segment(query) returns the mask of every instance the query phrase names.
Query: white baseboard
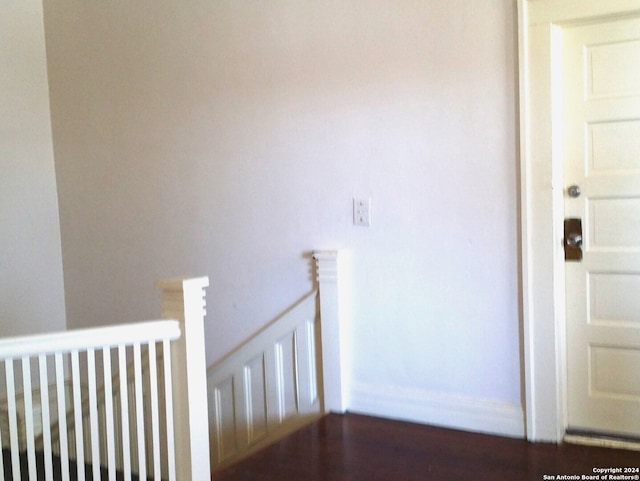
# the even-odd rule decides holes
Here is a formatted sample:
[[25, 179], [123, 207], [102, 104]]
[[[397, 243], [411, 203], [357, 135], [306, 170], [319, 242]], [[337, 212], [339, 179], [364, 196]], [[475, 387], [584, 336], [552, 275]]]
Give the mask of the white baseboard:
[[356, 383], [350, 386], [348, 411], [378, 416], [469, 431], [512, 437], [524, 438], [525, 434], [524, 415], [522, 405], [513, 404], [414, 389]]

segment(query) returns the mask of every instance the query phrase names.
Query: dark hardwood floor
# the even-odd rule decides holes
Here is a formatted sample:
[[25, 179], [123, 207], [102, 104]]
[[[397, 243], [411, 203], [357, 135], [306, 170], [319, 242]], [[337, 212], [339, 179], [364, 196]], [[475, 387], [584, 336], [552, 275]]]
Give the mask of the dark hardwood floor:
[[534, 444], [522, 440], [470, 433], [352, 414], [340, 415], [331, 414], [306, 427], [247, 459], [213, 475], [213, 481], [414, 481], [500, 481], [536, 481], [553, 478], [543, 476], [578, 475], [578, 479], [598, 479], [582, 477], [596, 474], [593, 468], [640, 468], [640, 452], [570, 445]]

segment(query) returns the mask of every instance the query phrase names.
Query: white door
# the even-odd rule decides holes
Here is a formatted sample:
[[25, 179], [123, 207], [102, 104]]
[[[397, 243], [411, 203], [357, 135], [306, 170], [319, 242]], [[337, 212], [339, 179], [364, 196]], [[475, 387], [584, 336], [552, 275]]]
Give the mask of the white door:
[[[640, 437], [640, 16], [601, 20], [580, 25], [566, 26], [562, 29], [562, 148], [564, 162], [565, 218], [581, 218], [583, 231], [582, 261], [566, 261], [567, 389], [569, 430], [620, 434]], [[577, 186], [580, 192], [569, 193], [571, 185]]]

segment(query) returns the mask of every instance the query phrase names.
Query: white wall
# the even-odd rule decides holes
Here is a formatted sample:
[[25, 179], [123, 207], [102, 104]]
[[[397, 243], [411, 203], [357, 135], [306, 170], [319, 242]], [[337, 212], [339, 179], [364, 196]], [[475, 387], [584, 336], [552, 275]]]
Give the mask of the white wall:
[[0, 2], [0, 336], [16, 335], [65, 329], [65, 310], [60, 236], [49, 106], [42, 6], [41, 0], [25, 0], [17, 2]]
[[[54, 139], [59, 190], [68, 317], [74, 327], [144, 317], [158, 310], [153, 281], [168, 274], [205, 274], [211, 277], [206, 335], [208, 361], [214, 360], [311, 289], [309, 249], [343, 247], [350, 253], [352, 269], [349, 348], [351, 408], [377, 414], [510, 434], [522, 434], [517, 253], [515, 2], [511, 0], [369, 0], [247, 2], [234, 0], [178, 2], [142, 0], [135, 2], [44, 2]], [[353, 194], [373, 197], [373, 225], [367, 229], [351, 225], [351, 201]]]

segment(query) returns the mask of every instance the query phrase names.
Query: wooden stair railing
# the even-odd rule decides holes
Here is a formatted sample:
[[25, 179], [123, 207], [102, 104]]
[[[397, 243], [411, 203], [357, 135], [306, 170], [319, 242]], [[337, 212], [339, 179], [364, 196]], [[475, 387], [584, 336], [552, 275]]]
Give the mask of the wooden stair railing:
[[[122, 425], [122, 406], [129, 406], [128, 419], [135, 419], [135, 364], [132, 360], [127, 363], [124, 381], [127, 389], [123, 391], [119, 370], [113, 374], [110, 385], [114, 419], [114, 425]], [[141, 361], [143, 404], [143, 419], [152, 419], [151, 403], [149, 401], [151, 395], [149, 373], [151, 366], [148, 356], [149, 348], [145, 345], [141, 349]], [[102, 433], [106, 430], [107, 404], [105, 383], [101, 383], [97, 390], [96, 395], [99, 429]], [[81, 398], [81, 411], [83, 434], [88, 432], [90, 420], [90, 402], [87, 384], [80, 382]], [[57, 418], [53, 420], [50, 428], [52, 453], [60, 457], [60, 425]], [[122, 434], [117, 432], [114, 440], [116, 469], [121, 472], [125, 469], [123, 455]], [[148, 465], [152, 465], [150, 440], [152, 439], [151, 424], [144, 422], [145, 456]], [[67, 426], [67, 437], [70, 441], [69, 448], [69, 458], [76, 461], [75, 426]], [[105, 461], [109, 455], [105, 438], [100, 438], [100, 464], [105, 467]], [[162, 477], [166, 479], [167, 469], [166, 461], [168, 457], [166, 451], [166, 444], [161, 444], [161, 467]], [[85, 463], [92, 463], [92, 453], [88, 438], [83, 435], [84, 443]], [[139, 440], [135, 426], [130, 424], [128, 432], [131, 445], [136, 446]], [[158, 396], [158, 405], [160, 420], [166, 416], [165, 397]], [[40, 434], [36, 436], [35, 443], [36, 450], [44, 451], [44, 436], [41, 428]], [[158, 369], [157, 383], [160, 392], [164, 392], [164, 370]], [[71, 382], [67, 381], [65, 387], [67, 406], [73, 397]], [[162, 343], [156, 351], [156, 366], [161, 366], [163, 361]], [[135, 473], [139, 472], [138, 458], [134, 456], [131, 460], [131, 470]], [[55, 397], [55, 385], [51, 385], [49, 398], [52, 404]], [[69, 408], [66, 413], [66, 419], [73, 419], [75, 409]], [[121, 396], [122, 391], [128, 396], [124, 404]], [[40, 412], [40, 406], [34, 403], [34, 412]], [[161, 438], [165, 438], [167, 433], [161, 433]]]
[[[0, 477], [19, 480], [23, 477], [53, 481], [54, 465], [63, 481], [71, 479], [69, 468], [73, 467], [78, 479], [85, 479], [85, 471], [92, 471], [93, 479], [100, 479], [103, 473], [112, 481], [122, 474], [125, 479], [135, 479], [133, 469], [142, 480], [151, 475], [155, 479], [202, 481], [210, 480], [207, 429], [202, 420], [207, 417], [203, 327], [205, 310], [204, 289], [208, 284], [208, 278], [164, 280], [158, 284], [162, 291], [163, 320], [0, 340], [0, 383], [6, 391], [5, 403], [0, 406], [0, 446], [4, 447], [0, 461]], [[129, 360], [133, 360], [133, 375], [128, 367]], [[176, 446], [180, 446], [180, 456], [176, 452]]]

